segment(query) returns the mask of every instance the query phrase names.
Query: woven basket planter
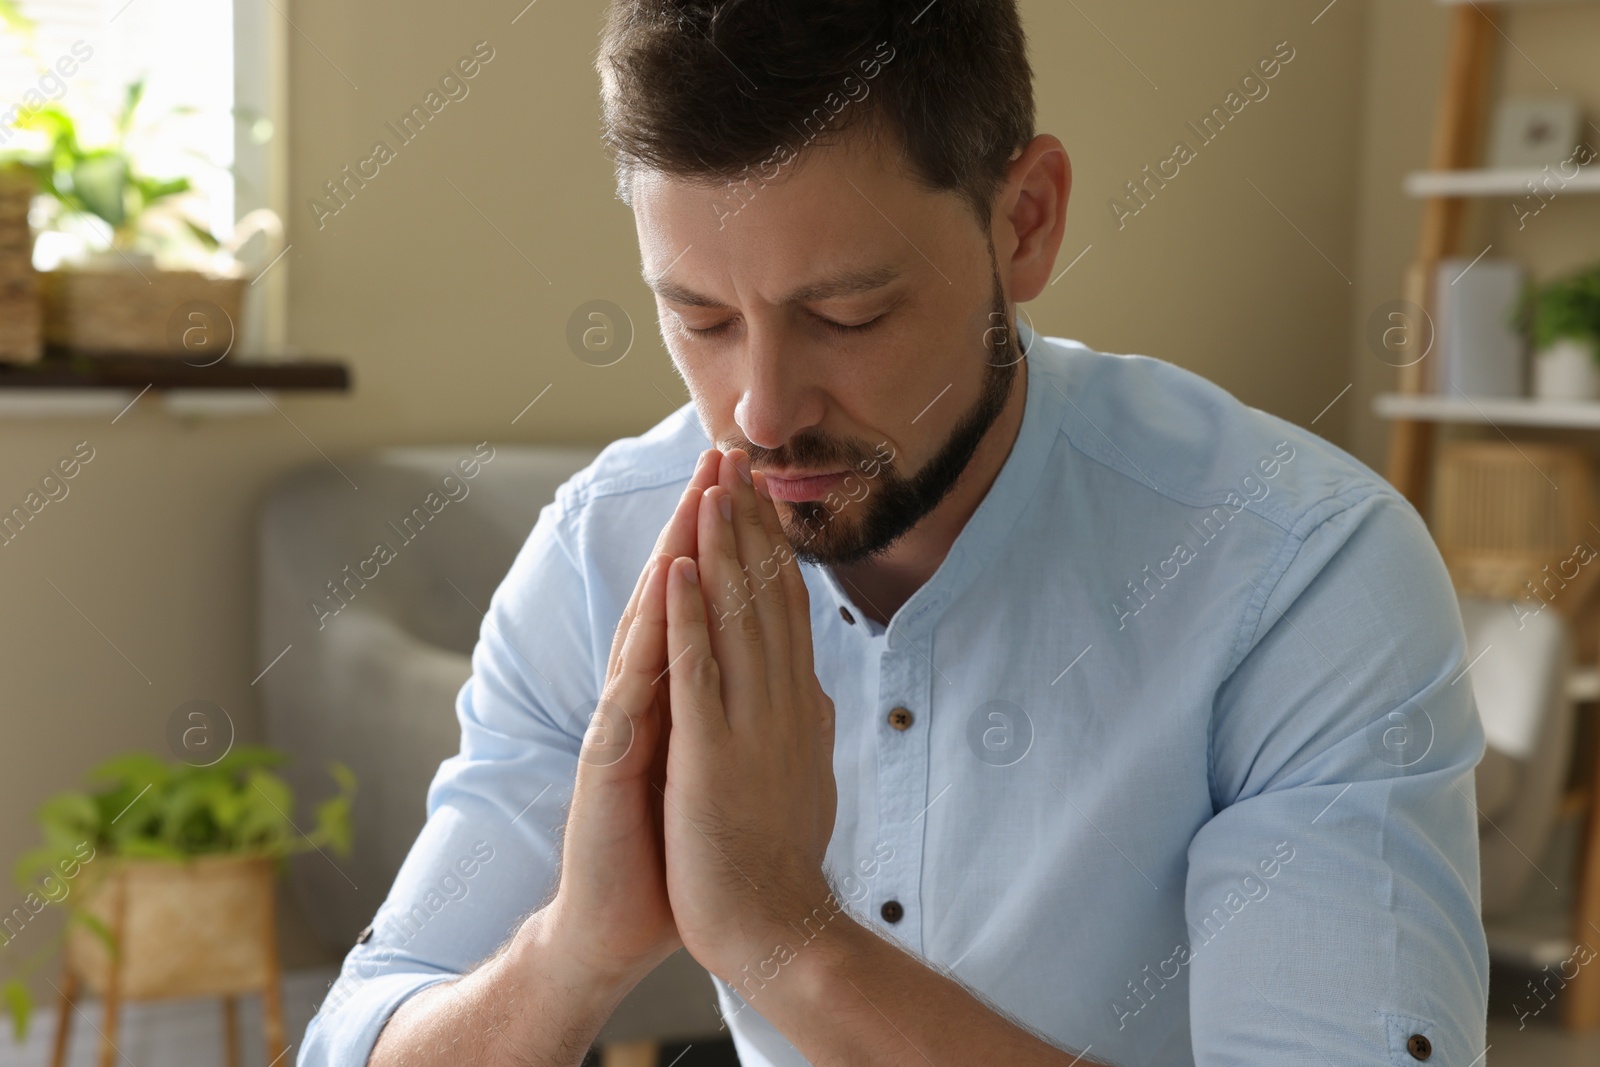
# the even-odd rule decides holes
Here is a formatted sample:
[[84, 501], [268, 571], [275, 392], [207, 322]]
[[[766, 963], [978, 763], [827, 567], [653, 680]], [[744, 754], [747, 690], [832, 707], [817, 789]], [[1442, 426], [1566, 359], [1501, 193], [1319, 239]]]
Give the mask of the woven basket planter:
[[[111, 931], [119, 948], [114, 997], [125, 1001], [197, 996], [223, 996], [277, 987], [278, 973], [273, 928], [275, 869], [270, 859], [218, 856], [179, 863], [155, 860], [114, 860], [88, 885], [81, 905]], [[104, 941], [82, 923], [73, 924], [67, 943], [67, 968], [93, 992], [104, 997], [113, 984], [113, 958]]]
[[238, 335], [245, 278], [213, 276], [193, 271], [162, 271], [146, 268], [42, 271], [39, 276], [43, 305], [43, 332], [46, 343], [79, 351], [187, 357], [225, 352]]
[[42, 356], [41, 306], [37, 277], [32, 265], [32, 239], [28, 222], [28, 212], [34, 192], [34, 183], [31, 173], [16, 167], [0, 167], [0, 362], [33, 362]]

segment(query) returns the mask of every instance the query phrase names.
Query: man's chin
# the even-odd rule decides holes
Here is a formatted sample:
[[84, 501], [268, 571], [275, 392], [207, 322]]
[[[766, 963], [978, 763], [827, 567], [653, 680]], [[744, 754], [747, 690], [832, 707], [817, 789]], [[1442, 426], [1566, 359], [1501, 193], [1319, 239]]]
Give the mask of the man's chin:
[[808, 507], [789, 506], [789, 515], [782, 515], [783, 528], [790, 546], [797, 558], [804, 562], [819, 566], [834, 565], [859, 553], [859, 546], [855, 520], [842, 512], [834, 514], [825, 507], [808, 503]]

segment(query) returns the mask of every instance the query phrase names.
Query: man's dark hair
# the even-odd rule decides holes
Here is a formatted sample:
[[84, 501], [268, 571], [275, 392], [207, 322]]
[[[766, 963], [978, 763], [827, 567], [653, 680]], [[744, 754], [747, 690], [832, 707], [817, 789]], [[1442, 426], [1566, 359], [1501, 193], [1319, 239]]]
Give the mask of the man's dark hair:
[[955, 191], [965, 199], [985, 229], [1008, 163], [1034, 136], [1034, 104], [1025, 37], [1014, 0], [612, 0], [596, 63], [602, 84], [604, 140], [617, 166], [618, 195], [627, 202], [632, 174], [642, 169], [731, 191], [720, 213], [734, 214], [759, 187], [776, 177], [812, 143], [834, 143], [847, 130], [862, 129], [903, 156], [911, 176], [930, 189]]

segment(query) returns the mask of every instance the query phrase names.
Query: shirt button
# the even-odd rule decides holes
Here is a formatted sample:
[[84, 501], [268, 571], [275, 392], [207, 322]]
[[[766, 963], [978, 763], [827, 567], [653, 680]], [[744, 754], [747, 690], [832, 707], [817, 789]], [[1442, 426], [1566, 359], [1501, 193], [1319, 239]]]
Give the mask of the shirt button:
[[888, 715], [888, 723], [897, 730], [904, 731], [910, 727], [914, 718], [912, 712], [903, 707], [895, 707]]
[[854, 625], [856, 621], [853, 615], [848, 610], [848, 609], [841, 605], [840, 608], [840, 612], [841, 616], [846, 623]]
[[1429, 1059], [1432, 1052], [1431, 1042], [1427, 1037], [1419, 1033], [1414, 1033], [1407, 1040], [1407, 1049], [1414, 1059], [1421, 1061]]
[[372, 938], [373, 928], [370, 924], [359, 933], [356, 940], [356, 944], [364, 944]]
[[884, 920], [891, 923], [896, 923], [902, 918], [904, 913], [902, 905], [896, 900], [889, 900], [882, 905], [880, 912]]

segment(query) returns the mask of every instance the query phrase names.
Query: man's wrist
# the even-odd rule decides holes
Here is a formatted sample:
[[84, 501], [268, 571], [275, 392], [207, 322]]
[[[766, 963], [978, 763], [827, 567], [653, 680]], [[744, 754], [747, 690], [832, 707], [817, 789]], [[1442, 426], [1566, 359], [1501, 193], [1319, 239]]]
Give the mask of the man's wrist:
[[643, 976], [605, 970], [594, 966], [575, 953], [557, 936], [553, 916], [545, 908], [525, 920], [507, 950], [497, 962], [502, 973], [525, 986], [530, 980], [558, 995], [578, 1014], [597, 1017], [602, 1024]]
[[863, 958], [879, 943], [878, 935], [857, 921], [848, 910], [841, 909], [821, 930], [798, 951], [794, 960], [795, 980], [793, 992], [807, 1008], [822, 1011], [833, 1005], [850, 975], [859, 972]]

